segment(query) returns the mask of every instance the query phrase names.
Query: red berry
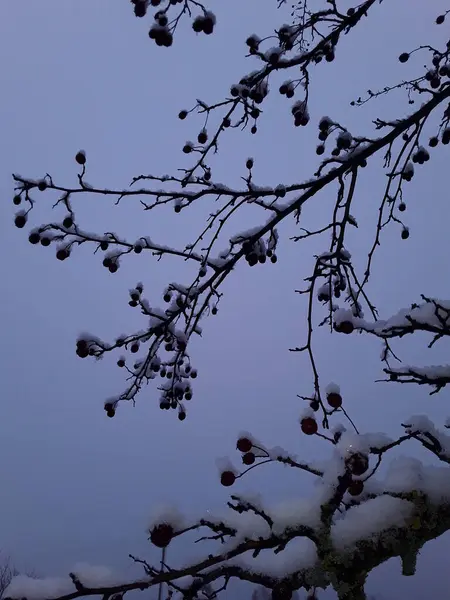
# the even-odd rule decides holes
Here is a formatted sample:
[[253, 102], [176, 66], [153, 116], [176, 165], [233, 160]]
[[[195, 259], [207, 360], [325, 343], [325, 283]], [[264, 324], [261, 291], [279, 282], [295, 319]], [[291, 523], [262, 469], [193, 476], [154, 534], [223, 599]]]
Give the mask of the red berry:
[[243, 437], [244, 438], [239, 438], [237, 442], [237, 448], [240, 452], [245, 453], [247, 453], [252, 449], [253, 445], [250, 439]]
[[224, 471], [221, 475], [221, 484], [226, 487], [232, 486], [234, 483], [236, 478], [235, 474], [231, 471]]
[[335, 328], [338, 332], [346, 334], [350, 334], [354, 331], [354, 326], [352, 322], [350, 321], [344, 321], [339, 324], [337, 324]]
[[246, 465], [252, 465], [255, 461], [255, 454], [252, 452], [248, 452], [242, 456], [242, 462]]
[[349, 494], [353, 496], [357, 496], [361, 494], [364, 488], [364, 485], [362, 480], [353, 480], [350, 485], [348, 489]]
[[318, 428], [317, 423], [314, 418], [310, 417], [306, 417], [301, 420], [301, 428], [303, 432], [307, 435], [313, 435], [318, 432]]
[[154, 527], [151, 532], [150, 535], [151, 542], [156, 546], [160, 548], [163, 548], [169, 545], [173, 537], [174, 532], [173, 527], [169, 524], [164, 523]]
[[329, 393], [327, 396], [327, 401], [329, 405], [333, 408], [339, 408], [342, 404], [342, 398], [340, 394], [338, 393]]

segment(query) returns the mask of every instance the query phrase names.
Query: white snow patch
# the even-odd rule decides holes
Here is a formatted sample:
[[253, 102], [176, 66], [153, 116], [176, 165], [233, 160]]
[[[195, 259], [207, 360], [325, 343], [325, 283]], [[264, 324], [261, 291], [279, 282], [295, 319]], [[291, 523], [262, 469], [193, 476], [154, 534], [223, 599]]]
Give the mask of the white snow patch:
[[343, 549], [352, 545], [360, 540], [369, 538], [378, 534], [385, 530], [395, 526], [402, 527], [406, 525], [408, 520], [412, 515], [414, 510], [414, 505], [408, 501], [386, 495], [368, 500], [362, 504], [349, 509], [342, 518], [336, 521], [332, 528], [332, 536], [333, 542], [338, 549]]

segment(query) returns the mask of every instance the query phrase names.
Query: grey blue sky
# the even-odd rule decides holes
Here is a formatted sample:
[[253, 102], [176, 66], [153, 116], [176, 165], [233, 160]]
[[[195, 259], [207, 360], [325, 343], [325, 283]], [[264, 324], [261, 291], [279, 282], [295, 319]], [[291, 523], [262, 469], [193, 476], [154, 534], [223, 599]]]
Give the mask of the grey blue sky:
[[[145, 325], [128, 304], [128, 289], [142, 279], [150, 302], [156, 305], [168, 281], [188, 283], [191, 272], [182, 261], [132, 256], [114, 277], [102, 267], [100, 258], [84, 247], [63, 264], [55, 261], [53, 249], [29, 246], [26, 233], [13, 228], [12, 172], [38, 178], [49, 172], [60, 183], [76, 182], [75, 151], [84, 147], [89, 160], [87, 181], [101, 187], [125, 187], [135, 174], [172, 172], [191, 163], [180, 149], [202, 127], [200, 117], [178, 122], [177, 111], [194, 106], [196, 97], [212, 103], [225, 97], [230, 85], [255, 66], [245, 56], [245, 37], [254, 32], [263, 36], [289, 17], [276, 10], [276, 0], [208, 0], [218, 19], [217, 33], [210, 37], [194, 35], [186, 21], [170, 50], [158, 48], [146, 36], [152, 18], [137, 20], [127, 0], [5, 0], [0, 4], [1, 174], [0, 230], [2, 297], [2, 394], [0, 428], [0, 545], [22, 568], [32, 568], [42, 575], [64, 574], [78, 561], [110, 565], [131, 574], [129, 551], [156, 561], [159, 555], [146, 541], [145, 526], [153, 505], [171, 501], [187, 512], [223, 507], [229, 492], [219, 484], [215, 457], [226, 455], [238, 460], [234, 448], [238, 430], [248, 429], [269, 445], [280, 444], [302, 457], [329, 451], [317, 440], [305, 439], [298, 430], [299, 394], [310, 394], [313, 384], [306, 358], [287, 351], [302, 342], [305, 331], [305, 303], [294, 291], [309, 273], [313, 253], [327, 250], [327, 238], [297, 245], [283, 239], [277, 264], [254, 269], [238, 267], [226, 284], [219, 314], [204, 323], [204, 338], [192, 346], [192, 357], [200, 372], [187, 420], [181, 424], [172, 412], [160, 412], [155, 384], [142, 391], [136, 407], [121, 406], [115, 419], [105, 418], [103, 399], [121, 390], [123, 378], [112, 356], [99, 363], [77, 359], [74, 340], [83, 329], [108, 339]], [[212, 172], [218, 181], [238, 186], [247, 155], [255, 157], [255, 179], [262, 184], [290, 183], [311, 177], [319, 161], [314, 152], [317, 120], [326, 113], [360, 134], [370, 134], [372, 117], [401, 117], [411, 110], [401, 93], [355, 110], [348, 103], [365, 92], [421, 73], [422, 59], [402, 67], [395, 57], [419, 44], [447, 38], [432, 22], [444, 5], [443, 1], [393, 0], [374, 7], [368, 19], [341, 43], [334, 64], [320, 64], [311, 73], [311, 127], [294, 130], [289, 105], [273, 89], [257, 136], [234, 131], [223, 138]], [[419, 299], [420, 292], [448, 298], [448, 225], [450, 216], [445, 179], [449, 156], [441, 148], [408, 189], [406, 220], [412, 235], [407, 242], [400, 241], [400, 230], [393, 228], [383, 236], [369, 293], [384, 316]], [[426, 389], [373, 383], [380, 373], [378, 342], [361, 336], [343, 337], [318, 331], [316, 347], [323, 383], [333, 380], [341, 385], [348, 409], [362, 429], [398, 434], [402, 418], [421, 411], [440, 421], [446, 415], [447, 391], [429, 399]], [[208, 205], [175, 215], [171, 210], [143, 214], [137, 198], [115, 207], [105, 198], [81, 197], [78, 205], [80, 222], [88, 229], [103, 232], [111, 229], [132, 239], [145, 234], [164, 244], [181, 246], [198, 233]], [[397, 560], [383, 566], [370, 576], [368, 589], [384, 598], [422, 598], [425, 592], [442, 598], [448, 586], [449, 535], [425, 547], [415, 578], [402, 578]], [[385, 175], [374, 160], [358, 187], [355, 215], [361, 225], [351, 238], [350, 252], [363, 258], [370, 241]], [[309, 479], [278, 467], [256, 470], [239, 485], [239, 490], [259, 490], [273, 500], [308, 494]], [[400, 346], [406, 360], [421, 364], [448, 362], [444, 347], [425, 352], [425, 339], [408, 340]], [[307, 225], [325, 219], [333, 191], [313, 199], [304, 213]], [[264, 222], [264, 213], [245, 213], [236, 223], [237, 229]], [[43, 202], [30, 218], [34, 226], [50, 219], [50, 202]], [[170, 552], [181, 557], [198, 551], [182, 541]], [[286, 236], [294, 231], [292, 224], [280, 229]]]

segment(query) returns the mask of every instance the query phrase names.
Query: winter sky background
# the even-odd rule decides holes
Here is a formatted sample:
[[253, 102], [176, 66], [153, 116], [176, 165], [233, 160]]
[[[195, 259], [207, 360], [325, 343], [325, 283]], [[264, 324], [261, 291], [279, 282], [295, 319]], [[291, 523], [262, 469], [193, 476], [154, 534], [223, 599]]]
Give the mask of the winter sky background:
[[[142, 392], [135, 407], [121, 405], [114, 420], [105, 418], [103, 400], [121, 390], [125, 381], [113, 355], [98, 363], [75, 356], [75, 339], [84, 330], [108, 340], [146, 325], [128, 305], [128, 290], [141, 279], [151, 305], [162, 305], [161, 294], [170, 281], [188, 284], [192, 273], [184, 262], [166, 257], [158, 263], [146, 254], [129, 257], [116, 275], [109, 274], [91, 248], [81, 248], [63, 264], [54, 259], [54, 249], [30, 246], [26, 232], [14, 228], [11, 172], [38, 178], [48, 172], [61, 184], [76, 183], [75, 151], [84, 148], [88, 158], [87, 182], [102, 187], [124, 188], [134, 175], [171, 173], [192, 163], [180, 150], [187, 139], [195, 139], [204, 121], [195, 115], [180, 123], [178, 110], [194, 106], [196, 97], [212, 103], [223, 99], [231, 84], [258, 65], [245, 57], [245, 37], [254, 32], [263, 37], [288, 19], [288, 9], [277, 11], [275, 0], [207, 0], [219, 19], [214, 36], [195, 35], [185, 20], [171, 49], [159, 49], [146, 36], [152, 17], [137, 20], [127, 0], [51, 0], [12, 2], [0, 2], [1, 180], [0, 228], [2, 295], [2, 396], [0, 426], [0, 547], [22, 569], [33, 569], [40, 575], [63, 575], [77, 562], [109, 565], [129, 576], [136, 572], [128, 552], [157, 563], [160, 553], [147, 542], [145, 529], [153, 508], [162, 503], [176, 504], [188, 514], [223, 508], [230, 491], [220, 486], [215, 458], [228, 455], [239, 465], [235, 444], [239, 431], [248, 429], [268, 445], [281, 445], [301, 457], [326, 456], [329, 447], [300, 434], [298, 419], [302, 405], [296, 394], [311, 394], [312, 378], [306, 358], [287, 350], [303, 342], [305, 331], [305, 300], [293, 292], [310, 272], [313, 253], [327, 250], [328, 238], [296, 244], [286, 240], [295, 230], [292, 223], [285, 227], [277, 265], [237, 268], [224, 287], [219, 314], [205, 321], [203, 339], [194, 343], [190, 353], [199, 373], [185, 423], [177, 420], [175, 412], [160, 412], [155, 382]], [[238, 186], [247, 156], [255, 157], [255, 180], [262, 185], [295, 182], [311, 177], [319, 161], [315, 154], [318, 120], [326, 113], [359, 134], [371, 134], [371, 120], [377, 116], [397, 119], [412, 110], [402, 92], [355, 109], [348, 103], [364, 93], [422, 73], [423, 57], [400, 66], [396, 56], [421, 44], [445, 42], [449, 31], [432, 23], [445, 8], [443, 1], [417, 2], [396, 0], [373, 7], [368, 18], [340, 43], [335, 63], [319, 65], [311, 71], [310, 126], [302, 130], [293, 129], [290, 102], [279, 96], [276, 81], [257, 134], [226, 132], [212, 166], [215, 180]], [[411, 230], [409, 241], [400, 240], [400, 228], [392, 227], [383, 237], [369, 291], [384, 317], [420, 299], [420, 293], [449, 298], [448, 247], [447, 149], [439, 148], [407, 189], [405, 221]], [[373, 338], [332, 335], [319, 330], [315, 344], [322, 382], [339, 382], [347, 409], [362, 429], [398, 435], [403, 418], [425, 412], [440, 425], [447, 414], [447, 390], [430, 398], [425, 388], [373, 383], [381, 374], [380, 344]], [[111, 200], [83, 195], [78, 201], [80, 223], [94, 232], [113, 230], [132, 240], [147, 234], [160, 243], [181, 247], [198, 234], [209, 205], [175, 214], [170, 209], [143, 213], [136, 197], [113, 207]], [[367, 590], [386, 600], [405, 596], [417, 600], [427, 592], [441, 598], [448, 587], [448, 533], [422, 551], [415, 578], [402, 578], [399, 559], [391, 561], [370, 574]], [[363, 259], [373, 238], [376, 212], [386, 177], [374, 159], [358, 184], [355, 214], [360, 226], [350, 240], [349, 251]], [[312, 479], [275, 465], [255, 470], [232, 491], [259, 490], [271, 501], [308, 496]], [[444, 347], [425, 352], [426, 340], [420, 338], [397, 344], [405, 360], [417, 365], [448, 362]], [[335, 190], [313, 199], [304, 214], [304, 227], [325, 222]], [[38, 225], [52, 219], [50, 199], [41, 193], [29, 224]], [[259, 210], [244, 213], [235, 223], [236, 231], [262, 223], [267, 217]], [[184, 560], [202, 551], [179, 539], [167, 556]], [[412, 444], [400, 452], [423, 456]], [[341, 1], [343, 11], [353, 4]]]

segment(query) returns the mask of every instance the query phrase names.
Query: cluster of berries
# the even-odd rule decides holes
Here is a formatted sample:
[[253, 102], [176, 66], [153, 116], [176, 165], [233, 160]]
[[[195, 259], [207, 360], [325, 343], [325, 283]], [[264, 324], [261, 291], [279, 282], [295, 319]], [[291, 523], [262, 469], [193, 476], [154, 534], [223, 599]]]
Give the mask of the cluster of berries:
[[259, 263], [264, 264], [268, 257], [274, 265], [278, 259], [272, 248], [266, 248], [264, 244], [259, 240], [253, 244], [250, 242], [244, 242], [242, 246], [245, 255], [245, 259], [250, 266], [254, 266]]
[[[253, 465], [256, 459], [256, 456], [254, 452], [252, 452], [253, 447], [253, 443], [250, 439], [245, 437], [240, 437], [237, 442], [237, 448], [242, 454], [242, 460], [243, 464], [248, 466]], [[221, 484], [226, 487], [229, 487], [233, 485], [237, 477], [233, 471], [229, 470], [226, 470], [221, 473]]]

